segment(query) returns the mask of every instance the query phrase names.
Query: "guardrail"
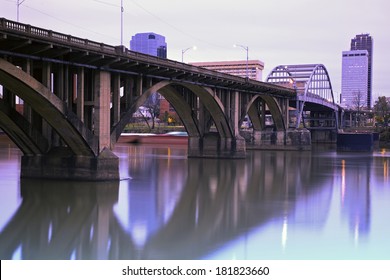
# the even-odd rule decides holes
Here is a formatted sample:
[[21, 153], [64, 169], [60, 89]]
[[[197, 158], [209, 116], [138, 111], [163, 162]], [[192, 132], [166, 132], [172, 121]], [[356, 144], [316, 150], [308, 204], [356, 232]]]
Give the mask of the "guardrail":
[[[194, 74], [208, 76], [212, 78], [232, 81], [243, 84], [251, 84], [255, 86], [264, 86], [265, 83], [254, 80], [248, 80], [244, 78], [223, 73], [171, 60], [132, 51], [123, 46], [113, 46], [65, 34], [17, 22], [4, 18], [0, 18], [0, 30], [11, 30], [18, 33], [27, 35], [30, 37], [43, 38], [49, 41], [61, 43], [71, 46], [76, 46], [83, 49], [100, 52], [111, 55], [117, 55], [122, 56], [145, 63], [153, 63], [159, 66], [171, 68], [181, 71], [186, 71], [194, 73]], [[267, 87], [275, 87], [276, 90], [285, 91], [290, 91], [290, 89], [280, 86], [270, 84], [272, 83], [267, 83]]]
[[[87, 50], [93, 50], [116, 55], [123, 54], [138, 58], [142, 60], [161, 62], [163, 60], [159, 58], [136, 52], [131, 51], [123, 46], [112, 46], [107, 44], [89, 40], [57, 32], [50, 30], [37, 27], [9, 20], [5, 18], [0, 18], [0, 28], [4, 30], [10, 30], [15, 31], [22, 34], [27, 34], [32, 37], [44, 38], [48, 40], [66, 44], [80, 47]], [[176, 65], [178, 63], [173, 63]]]

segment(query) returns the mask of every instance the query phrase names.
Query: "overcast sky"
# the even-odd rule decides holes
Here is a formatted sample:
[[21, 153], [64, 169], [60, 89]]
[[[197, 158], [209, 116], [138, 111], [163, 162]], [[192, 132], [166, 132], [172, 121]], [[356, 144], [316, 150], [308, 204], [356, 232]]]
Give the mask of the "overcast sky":
[[[182, 50], [195, 45], [198, 49], [187, 51], [184, 56], [185, 62], [206, 61], [243, 60], [247, 57], [243, 48], [233, 48], [234, 43], [249, 46], [249, 59], [258, 59], [265, 63], [263, 80], [276, 65], [315, 63], [324, 64], [330, 74], [337, 101], [341, 88], [341, 53], [350, 48], [350, 40], [357, 34], [370, 33], [374, 40], [373, 69], [373, 89], [374, 101], [380, 95], [390, 96], [390, 2], [386, 0], [325, 0], [321, 1], [299, 0], [241, 0], [237, 1], [187, 0], [123, 0], [124, 14], [124, 44], [128, 47], [132, 34], [143, 32], [154, 32], [165, 36], [168, 46], [168, 58], [180, 61]], [[19, 7], [21, 22], [113, 45], [119, 45], [121, 39], [120, 0], [25, 0]], [[0, 16], [16, 21], [17, 9], [16, 0], [0, 0]]]

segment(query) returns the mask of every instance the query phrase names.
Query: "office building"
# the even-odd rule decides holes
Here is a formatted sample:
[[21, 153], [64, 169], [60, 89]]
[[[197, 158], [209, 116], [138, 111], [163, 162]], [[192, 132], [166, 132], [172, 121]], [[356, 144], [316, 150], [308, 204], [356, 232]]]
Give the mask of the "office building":
[[167, 58], [167, 44], [165, 41], [165, 37], [158, 34], [149, 32], [150, 33], [138, 33], [131, 38], [130, 45], [130, 50], [134, 51], [163, 58]]
[[372, 77], [373, 45], [373, 41], [372, 37], [368, 34], [359, 34], [361, 35], [356, 35], [351, 41], [350, 51], [359, 50], [367, 50], [368, 54], [368, 75], [367, 92], [366, 90], [367, 96], [367, 100], [366, 98], [367, 103], [366, 107], [371, 109], [372, 103]]
[[344, 51], [342, 54], [342, 73], [341, 106], [351, 109], [360, 109], [364, 107], [369, 107], [368, 88], [368, 78], [369, 74], [368, 70], [369, 60], [369, 54], [367, 50], [355, 50], [351, 51]]
[[244, 60], [239, 61], [233, 61], [211, 62], [201, 62], [191, 63], [192, 65], [228, 74], [238, 76], [245, 78], [247, 77], [254, 80], [262, 81], [262, 72], [264, 68], [264, 63], [258, 60], [250, 60], [248, 61]]

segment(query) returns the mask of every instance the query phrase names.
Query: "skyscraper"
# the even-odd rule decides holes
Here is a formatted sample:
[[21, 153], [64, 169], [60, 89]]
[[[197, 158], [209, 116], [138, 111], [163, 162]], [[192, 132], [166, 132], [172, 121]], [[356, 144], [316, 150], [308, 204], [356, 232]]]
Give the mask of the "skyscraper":
[[371, 108], [372, 98], [372, 71], [373, 49], [373, 41], [372, 37], [368, 34], [362, 34], [360, 35], [356, 35], [351, 41], [351, 51], [358, 50], [367, 50], [368, 54], [368, 74], [367, 93], [367, 108]]
[[342, 88], [341, 105], [346, 108], [353, 109], [360, 109], [363, 107], [368, 107], [368, 68], [369, 62], [368, 57], [369, 55], [367, 50], [355, 50], [353, 51], [344, 51], [342, 54]]
[[149, 32], [150, 33], [138, 33], [131, 38], [130, 45], [131, 50], [155, 56], [162, 58], [167, 58], [167, 44], [165, 41], [165, 37], [158, 34]]

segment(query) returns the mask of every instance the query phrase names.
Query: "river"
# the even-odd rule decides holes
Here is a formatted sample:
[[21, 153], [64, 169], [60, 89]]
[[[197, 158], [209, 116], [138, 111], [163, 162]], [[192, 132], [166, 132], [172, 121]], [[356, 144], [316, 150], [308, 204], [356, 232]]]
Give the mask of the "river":
[[137, 145], [119, 144], [114, 151], [120, 157], [120, 170], [121, 180], [117, 182], [72, 182], [19, 179], [21, 151], [3, 137], [0, 142], [0, 259], [207, 259], [272, 259], [291, 260], [390, 259], [390, 150], [378, 149], [371, 153], [338, 153], [332, 148], [314, 146], [312, 151], [248, 151], [248, 157], [242, 160], [188, 159], [186, 145]]

